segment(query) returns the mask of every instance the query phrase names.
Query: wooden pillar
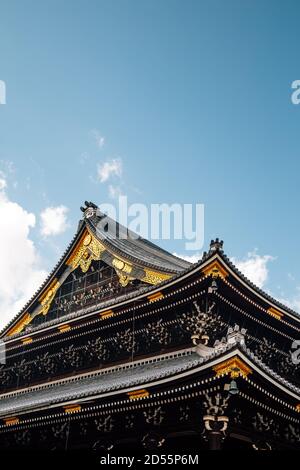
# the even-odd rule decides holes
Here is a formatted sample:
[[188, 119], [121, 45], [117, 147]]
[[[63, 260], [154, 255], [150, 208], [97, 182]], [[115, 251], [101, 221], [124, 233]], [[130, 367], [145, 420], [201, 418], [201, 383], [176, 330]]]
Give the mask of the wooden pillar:
[[203, 418], [205, 426], [206, 433], [210, 450], [221, 450], [222, 446], [222, 442], [224, 439], [228, 423], [228, 417], [224, 416], [205, 415]]

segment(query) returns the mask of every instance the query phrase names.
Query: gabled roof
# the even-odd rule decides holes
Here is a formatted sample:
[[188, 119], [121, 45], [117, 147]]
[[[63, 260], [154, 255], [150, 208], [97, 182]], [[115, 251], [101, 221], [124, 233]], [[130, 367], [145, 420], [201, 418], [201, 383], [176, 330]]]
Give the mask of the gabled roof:
[[176, 274], [189, 267], [190, 263], [172, 254], [133, 232], [101, 212], [95, 207], [87, 206], [94, 209], [85, 220], [88, 229], [106, 246], [108, 250], [121, 256], [131, 261], [135, 264], [145, 266], [163, 272]]
[[211, 240], [210, 249], [208, 253], [204, 252], [202, 259], [197, 264], [201, 265], [208, 264], [214, 260], [214, 259], [218, 259], [221, 263], [229, 272], [235, 276], [236, 280], [266, 303], [277, 308], [284, 314], [289, 313], [295, 320], [300, 321], [300, 313], [296, 311], [285, 305], [257, 286], [242, 273], [234, 264], [228, 256], [224, 253], [223, 248], [223, 241], [219, 241], [218, 238], [215, 240]]
[[228, 343], [220, 348], [210, 348], [211, 352], [203, 356], [197, 348], [190, 348], [131, 362], [72, 377], [55, 381], [0, 395], [0, 417], [20, 415], [64, 406], [74, 403], [83, 403], [92, 399], [101, 398], [123, 394], [142, 389], [151, 390], [155, 387], [188, 378], [193, 379], [197, 373], [213, 373], [215, 379], [238, 371], [238, 376], [247, 380], [249, 374], [258, 377], [286, 398], [291, 413], [297, 413], [300, 400], [300, 389], [278, 375], [258, 358], [242, 343], [235, 342], [232, 344]]
[[[86, 202], [86, 208], [82, 208], [84, 212], [84, 218], [80, 221], [77, 232], [61, 258], [45, 281], [23, 308], [9, 323], [1, 332], [1, 337], [21, 332], [31, 320], [32, 310], [37, 311], [38, 315], [43, 310], [39, 303], [52, 301], [54, 297], [51, 293], [56, 291], [75, 267], [73, 259], [83, 255], [87, 238], [91, 237], [98, 252], [99, 258], [93, 253], [94, 247], [85, 247], [91, 252], [90, 262], [94, 259], [100, 259], [100, 253], [102, 260], [114, 268], [124, 283], [132, 279], [139, 279], [148, 284], [153, 285], [170, 278], [188, 268], [190, 263], [179, 258], [166, 251], [147, 240], [128, 230], [123, 226], [100, 212], [95, 204]], [[117, 228], [113, 234], [113, 227]], [[105, 224], [101, 223], [105, 218]]]
[[[95, 306], [98, 310], [103, 307], [109, 307], [120, 302], [130, 301], [171, 286], [188, 278], [198, 272], [214, 275], [213, 270], [214, 263], [225, 273], [224, 278], [227, 274], [239, 284], [244, 292], [248, 292], [257, 297], [257, 301], [263, 303], [273, 309], [278, 317], [286, 315], [298, 323], [300, 319], [300, 314], [284, 305], [256, 286], [248, 279], [238, 269], [224, 253], [223, 248], [223, 242], [218, 239], [211, 241], [209, 252], [204, 254], [201, 260], [193, 265], [171, 254], [150, 242], [136, 235], [124, 238], [124, 234], [128, 233], [126, 228], [106, 217], [107, 225], [103, 224], [103, 214], [99, 213], [97, 206], [91, 203], [86, 203], [87, 207], [83, 209], [85, 218], [80, 222], [78, 230], [62, 257], [44, 283], [16, 317], [2, 331], [1, 337], [6, 336], [18, 325], [33, 308], [37, 303], [49, 290], [62, 273], [65, 277], [72, 269], [71, 264], [75, 254], [84, 242], [85, 234], [91, 234], [105, 253], [105, 262], [110, 263], [120, 275], [128, 276], [127, 270], [128, 266], [132, 270], [129, 276], [145, 281], [145, 287], [138, 291], [131, 292], [115, 299], [103, 302]], [[77, 318], [86, 314], [86, 311], [70, 314], [62, 319], [49, 321], [48, 325], [56, 324], [69, 318]], [[117, 228], [116, 232], [118, 236], [114, 237], [111, 230], [115, 223]], [[43, 329], [42, 325], [34, 329], [39, 330]]]

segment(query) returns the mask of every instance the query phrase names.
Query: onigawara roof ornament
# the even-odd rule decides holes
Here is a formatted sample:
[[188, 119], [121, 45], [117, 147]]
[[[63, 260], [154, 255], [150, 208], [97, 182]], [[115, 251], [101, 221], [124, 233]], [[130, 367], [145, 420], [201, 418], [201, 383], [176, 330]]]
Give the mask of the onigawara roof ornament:
[[217, 251], [222, 253], [223, 251], [223, 240], [219, 240], [219, 238], [214, 239], [216, 240], [211, 240], [210, 245], [209, 254], [213, 254], [212, 253]]

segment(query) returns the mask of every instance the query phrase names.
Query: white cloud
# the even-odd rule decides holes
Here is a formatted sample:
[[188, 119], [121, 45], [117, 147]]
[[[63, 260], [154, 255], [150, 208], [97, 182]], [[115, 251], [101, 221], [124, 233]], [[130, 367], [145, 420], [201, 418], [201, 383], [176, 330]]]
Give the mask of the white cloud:
[[94, 138], [99, 149], [100, 149], [104, 146], [105, 142], [105, 139], [97, 129], [93, 129], [91, 132], [91, 133]]
[[232, 257], [232, 261], [241, 272], [250, 280], [257, 286], [261, 288], [265, 285], [268, 278], [269, 271], [268, 270], [268, 263], [276, 258], [269, 255], [258, 255], [256, 251], [248, 253], [246, 258], [242, 260], [238, 260]]
[[34, 214], [28, 212], [20, 205], [10, 200], [5, 192], [2, 183], [2, 189], [0, 192], [0, 218], [1, 222], [0, 241], [0, 328], [2, 328], [16, 315], [46, 278], [47, 272], [41, 266], [39, 255], [33, 242], [30, 238], [30, 230], [36, 225], [36, 219]]
[[63, 233], [69, 226], [67, 219], [68, 208], [62, 205], [55, 207], [48, 207], [42, 211], [40, 215], [41, 219], [41, 233], [44, 237], [53, 236]]
[[199, 261], [201, 259], [202, 255], [202, 253], [196, 253], [192, 255], [185, 255], [174, 253], [173, 254], [173, 255], [178, 257], [182, 259], [191, 263], [195, 263]]
[[275, 297], [273, 294], [273, 297], [287, 307], [288, 307], [300, 313], [300, 293], [297, 294], [291, 298], [281, 298]]
[[97, 170], [98, 179], [99, 179], [101, 183], [103, 183], [109, 180], [112, 176], [116, 176], [120, 178], [121, 178], [122, 174], [122, 163], [121, 159], [113, 159], [98, 165]]
[[2, 177], [0, 175], [0, 191], [4, 190], [5, 189], [7, 185], [6, 180]]

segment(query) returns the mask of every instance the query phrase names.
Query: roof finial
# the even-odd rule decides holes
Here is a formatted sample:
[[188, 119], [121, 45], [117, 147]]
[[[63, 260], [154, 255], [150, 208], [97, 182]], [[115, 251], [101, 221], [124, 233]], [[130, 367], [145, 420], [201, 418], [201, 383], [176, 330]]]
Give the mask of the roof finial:
[[209, 253], [210, 253], [218, 251], [223, 252], [223, 240], [219, 240], [219, 238], [214, 239], [216, 240], [211, 240], [210, 244], [210, 248]]
[[82, 207], [81, 205], [80, 209], [84, 214], [84, 218], [89, 218], [96, 214], [96, 212], [98, 208], [95, 204], [91, 202], [85, 201], [85, 206], [87, 207]]

